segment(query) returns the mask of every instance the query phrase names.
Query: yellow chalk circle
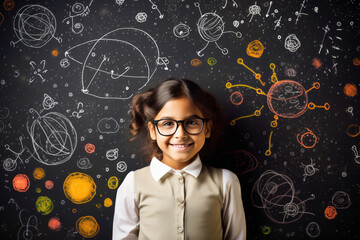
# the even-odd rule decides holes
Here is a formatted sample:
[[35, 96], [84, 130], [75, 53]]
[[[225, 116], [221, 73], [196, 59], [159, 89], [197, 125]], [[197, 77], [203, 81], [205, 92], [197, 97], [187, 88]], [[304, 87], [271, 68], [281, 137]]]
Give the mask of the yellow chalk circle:
[[95, 218], [91, 216], [83, 216], [78, 219], [76, 223], [76, 227], [77, 231], [82, 237], [87, 238], [91, 238], [97, 235], [100, 229], [100, 228]]
[[116, 189], [118, 187], [119, 181], [117, 177], [115, 176], [113, 176], [109, 178], [108, 181], [108, 187], [111, 189]]
[[35, 204], [36, 206], [37, 211], [43, 215], [47, 215], [47, 214], [51, 213], [54, 207], [54, 206], [50, 198], [46, 196], [39, 196], [37, 199]]
[[38, 180], [42, 179], [43, 177], [44, 179], [45, 173], [45, 172], [43, 168], [39, 167], [37, 168], [35, 168], [33, 172], [33, 177]]
[[71, 201], [76, 204], [82, 204], [91, 201], [96, 194], [96, 185], [92, 177], [86, 174], [78, 172], [74, 172], [74, 173], [69, 174], [67, 178], [65, 180], [63, 186], [63, 190], [66, 197]]
[[110, 198], [106, 198], [104, 201], [104, 205], [105, 207], [109, 207], [112, 206], [113, 203], [111, 199]]

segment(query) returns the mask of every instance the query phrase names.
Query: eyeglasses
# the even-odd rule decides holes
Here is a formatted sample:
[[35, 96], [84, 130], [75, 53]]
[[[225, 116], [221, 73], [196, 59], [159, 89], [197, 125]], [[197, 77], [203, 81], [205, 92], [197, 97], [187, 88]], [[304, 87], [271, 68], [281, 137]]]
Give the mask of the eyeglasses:
[[196, 135], [201, 133], [203, 129], [204, 125], [204, 123], [208, 121], [208, 119], [202, 118], [188, 118], [190, 119], [181, 120], [167, 119], [153, 120], [152, 122], [156, 127], [160, 135], [165, 136], [170, 136], [174, 134], [177, 130], [179, 126], [179, 123], [181, 123], [186, 133], [190, 134], [191, 135]]

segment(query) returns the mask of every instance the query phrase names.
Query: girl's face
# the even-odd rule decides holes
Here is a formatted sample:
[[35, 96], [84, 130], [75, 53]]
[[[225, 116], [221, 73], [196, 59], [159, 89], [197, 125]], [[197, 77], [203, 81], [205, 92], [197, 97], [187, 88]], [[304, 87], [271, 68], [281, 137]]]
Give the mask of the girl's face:
[[[211, 122], [205, 122], [204, 127], [200, 134], [196, 135], [191, 135], [186, 132], [183, 127], [183, 123], [179, 123], [178, 128], [174, 134], [170, 136], [164, 136], [160, 134], [153, 123], [149, 121], [148, 126], [151, 139], [157, 141], [157, 144], [163, 153], [163, 157], [162, 162], [175, 169], [182, 169], [191, 163], [196, 157], [197, 153], [201, 150], [205, 143], [205, 139], [210, 137]], [[184, 97], [183, 98], [175, 99], [168, 101], [157, 115], [156, 115], [154, 120], [166, 119], [181, 120], [189, 119], [191, 117], [195, 117], [204, 118], [202, 112], [191, 103], [188, 98]]]

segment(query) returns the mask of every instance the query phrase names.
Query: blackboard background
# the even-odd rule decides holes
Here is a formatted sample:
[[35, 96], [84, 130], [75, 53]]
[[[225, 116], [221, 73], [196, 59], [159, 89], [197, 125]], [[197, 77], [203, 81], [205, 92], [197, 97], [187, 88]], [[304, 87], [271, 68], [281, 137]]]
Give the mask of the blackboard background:
[[[86, 7], [91, 1], [39, 1], [15, 1], [15, 7], [10, 11], [0, 8], [5, 20], [0, 24], [1, 42], [0, 104], [4, 126], [1, 133], [0, 156], [1, 161], [17, 157], [5, 148], [6, 143], [15, 151], [21, 152], [19, 137], [23, 137], [23, 144], [32, 151], [32, 143], [26, 128], [27, 123], [31, 125], [35, 118], [29, 109], [41, 110], [45, 93], [51, 96], [57, 103], [53, 109], [44, 112], [57, 112], [66, 116], [77, 131], [77, 146], [70, 160], [59, 165], [49, 166], [30, 158], [28, 163], [17, 160], [18, 167], [12, 172], [1, 168], [1, 235], [8, 239], [16, 239], [21, 226], [19, 215], [21, 209], [26, 209], [23, 216], [37, 216], [37, 230], [33, 239], [83, 239], [76, 231], [75, 224], [79, 217], [91, 215], [98, 221], [101, 230], [93, 239], [111, 239], [113, 207], [95, 207], [99, 202], [102, 206], [105, 198], [115, 199], [116, 190], [108, 189], [107, 182], [111, 176], [118, 176], [120, 183], [129, 171], [137, 169], [145, 165], [140, 153], [141, 141], [129, 142], [129, 112], [131, 100], [113, 100], [97, 98], [81, 93], [81, 73], [82, 65], [70, 60], [70, 66], [62, 68], [59, 63], [65, 56], [65, 50], [87, 41], [100, 38], [107, 33], [118, 28], [137, 28], [145, 31], [155, 39], [160, 51], [160, 56], [168, 58], [168, 71], [160, 64], [145, 88], [157, 85], [161, 80], [171, 76], [188, 78], [193, 80], [216, 96], [229, 120], [250, 114], [264, 105], [260, 116], [242, 119], [229, 129], [226, 141], [221, 144], [221, 152], [244, 150], [255, 156], [259, 164], [255, 170], [242, 174], [229, 157], [217, 163], [237, 173], [241, 182], [248, 229], [248, 239], [311, 239], [305, 230], [310, 222], [317, 222], [321, 232], [317, 239], [359, 239], [360, 168], [351, 149], [354, 144], [360, 150], [359, 137], [350, 137], [346, 132], [349, 124], [359, 124], [359, 96], [347, 97], [343, 90], [346, 83], [353, 83], [359, 88], [359, 66], [353, 65], [353, 59], [360, 56], [359, 15], [360, 1], [305, 1], [297, 25], [295, 12], [300, 10], [303, 1], [273, 1], [268, 17], [269, 1], [257, 1], [261, 15], [254, 15], [250, 22], [249, 8], [255, 1], [237, 1], [238, 7], [233, 6], [230, 0], [224, 9], [225, 1], [199, 1], [202, 13], [214, 12], [223, 18], [225, 31], [241, 31], [242, 37], [238, 38], [233, 34], [225, 32], [217, 42], [219, 46], [228, 48], [228, 54], [224, 56], [214, 43], [210, 43], [200, 58], [196, 53], [207, 44], [199, 35], [196, 25], [201, 15], [193, 1], [152, 1], [165, 16], [161, 19], [149, 0], [135, 1], [125, 0], [122, 5], [113, 0], [93, 0], [88, 15], [75, 17], [73, 21], [84, 24], [83, 33], [77, 34], [71, 31], [71, 26], [61, 21], [70, 15], [73, 4], [81, 3]], [[305, 202], [307, 213], [293, 223], [282, 224], [271, 221], [266, 215], [264, 209], [256, 208], [251, 200], [251, 194], [254, 184], [267, 169], [287, 176], [292, 180], [297, 197], [303, 200], [316, 197]], [[277, 128], [271, 128], [270, 123], [275, 118], [266, 103], [266, 97], [244, 88], [227, 89], [225, 85], [229, 80], [233, 84], [245, 84], [260, 88], [267, 92], [272, 84], [269, 63], [274, 63], [279, 80], [295, 80], [308, 90], [314, 82], [319, 82], [321, 87], [308, 92], [309, 101], [319, 105], [329, 103], [331, 107], [328, 111], [317, 107], [296, 118], [279, 118]], [[54, 38], [41, 48], [28, 47], [21, 42], [12, 47], [9, 42], [19, 40], [14, 31], [14, 18], [22, 6], [38, 3], [52, 12], [57, 22], [55, 37], [62, 37], [62, 43]], [[72, 172], [82, 172], [91, 176], [97, 185], [97, 194], [89, 203], [77, 205], [65, 197], [62, 186], [66, 177]], [[352, 204], [347, 209], [337, 209], [339, 215], [330, 220], [323, 215], [326, 207], [332, 205], [332, 198], [336, 191], [343, 191], [349, 195]], [[314, 148], [305, 148], [296, 141], [296, 135], [306, 133], [306, 128], [311, 129], [319, 140]], [[36, 211], [35, 202], [39, 196], [48, 196], [54, 204], [54, 210], [48, 215], [42, 215]], [[102, 118], [114, 118], [119, 125], [117, 133], [108, 134], [99, 132], [97, 125]], [[27, 192], [18, 192], [13, 189], [12, 180], [19, 173], [29, 176], [31, 184]], [[246, 55], [247, 44], [257, 39], [266, 47], [260, 59]], [[284, 48], [285, 37], [294, 33], [301, 42], [301, 47], [294, 53]], [[173, 28], [180, 23], [184, 23], [192, 29], [187, 37], [178, 38], [173, 35]], [[252, 73], [235, 62], [241, 57], [248, 66], [261, 74], [266, 86], [261, 86]], [[61, 220], [62, 228], [57, 232], [51, 231], [47, 225], [50, 218], [56, 216]], [[237, 90], [243, 92], [244, 102], [236, 107], [230, 100], [231, 93]], [[318, 170], [303, 182], [304, 166], [312, 161]], [[33, 60], [39, 67], [42, 60], [46, 60], [45, 68], [48, 72], [41, 72], [44, 83], [29, 63]], [[106, 150], [119, 148], [119, 158], [115, 161], [106, 160]], [[77, 168], [77, 161], [86, 156], [93, 166], [86, 170]], [[46, 174], [45, 179], [35, 180], [32, 175], [35, 167], [42, 167]], [[265, 156], [269, 134], [273, 130], [271, 156]], [[140, 12], [145, 12], [148, 18], [142, 23], [136, 22], [135, 15]], [[116, 166], [119, 161], [125, 161], [128, 167], [125, 172], [118, 172]], [[89, 142], [97, 147], [92, 155], [85, 152], [84, 147]], [[327, 25], [331, 29], [324, 39], [324, 47], [319, 55], [319, 48]], [[81, 118], [73, 117], [72, 112], [79, 111], [78, 102], [83, 102]], [[290, 68], [294, 68], [298, 74], [290, 79], [284, 72]], [[54, 189], [48, 190], [43, 186], [47, 179], [54, 181]], [[315, 57], [321, 60], [322, 66], [318, 69], [312, 64]], [[196, 58], [203, 63], [195, 67], [189, 63]], [[211, 66], [206, 61], [212, 56], [218, 62]], [[262, 232], [264, 226], [270, 227], [271, 232], [267, 235]], [[282, 15], [280, 28], [274, 26]], [[232, 24], [236, 19], [241, 23], [237, 28]], [[58, 50], [59, 56], [52, 56], [52, 50]], [[353, 107], [353, 114], [346, 111], [349, 107]], [[36, 193], [36, 188], [41, 188], [41, 193]], [[18, 204], [19, 209], [13, 204], [13, 200]], [[337, 64], [335, 69], [332, 55]]]

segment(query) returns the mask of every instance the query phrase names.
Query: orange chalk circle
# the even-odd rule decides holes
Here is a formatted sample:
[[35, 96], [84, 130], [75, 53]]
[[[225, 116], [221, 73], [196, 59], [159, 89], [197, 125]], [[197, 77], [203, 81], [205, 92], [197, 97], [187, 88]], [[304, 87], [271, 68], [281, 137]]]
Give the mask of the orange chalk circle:
[[332, 206], [328, 206], [325, 210], [325, 212], [324, 213], [326, 218], [329, 219], [333, 219], [335, 218], [337, 214], [337, 209], [336, 211], [335, 207]]
[[312, 61], [312, 65], [317, 69], [319, 69], [322, 65], [323, 64], [321, 60], [318, 58], [314, 58]]
[[106, 198], [104, 201], [104, 205], [105, 207], [109, 207], [113, 205], [113, 201], [109, 198]]
[[95, 145], [91, 144], [92, 143], [87, 143], [85, 146], [85, 151], [90, 154], [94, 152], [95, 152]]
[[307, 108], [308, 102], [308, 96], [303, 86], [297, 82], [290, 80], [281, 80], [271, 86], [267, 95], [267, 103], [270, 110], [275, 114], [281, 117], [286, 118], [294, 118], [298, 117], [302, 115], [307, 111], [308, 107]]
[[5, 10], [10, 11], [15, 7], [15, 2], [12, 0], [5, 0], [3, 4], [3, 6]]
[[78, 172], [74, 172], [74, 173], [69, 174], [67, 178], [65, 180], [63, 186], [63, 190], [66, 197], [71, 201], [76, 204], [83, 204], [91, 201], [96, 194], [96, 185], [92, 177], [86, 174]]
[[25, 192], [29, 189], [30, 185], [30, 181], [27, 175], [23, 174], [17, 174], [14, 178], [12, 182], [13, 186], [14, 189], [19, 192]]
[[352, 84], [348, 83], [344, 86], [344, 91], [345, 95], [349, 97], [353, 97], [357, 95], [357, 89], [356, 85], [351, 83]]
[[257, 40], [251, 41], [248, 45], [246, 52], [249, 56], [256, 58], [260, 58], [263, 53], [264, 49], [264, 48], [263, 44], [259, 41]]
[[202, 64], [202, 61], [199, 59], [192, 59], [190, 63], [192, 66], [198, 66]]
[[51, 213], [54, 207], [53, 203], [49, 197], [45, 196], [39, 196], [36, 201], [35, 205], [38, 212], [43, 215], [47, 215], [47, 214]]
[[241, 105], [243, 101], [243, 98], [242, 94], [238, 91], [236, 91], [232, 93], [230, 97], [230, 100], [232, 104], [237, 105]]
[[77, 211], [77, 209], [73, 208], [72, 211], [72, 213], [76, 213]]
[[97, 235], [100, 229], [100, 228], [95, 218], [91, 216], [83, 216], [78, 219], [76, 223], [76, 227], [77, 231], [82, 237], [87, 238], [91, 238]]
[[353, 65], [358, 66], [360, 66], [360, 59], [358, 58], [354, 58], [353, 61]]
[[33, 175], [34, 179], [40, 180], [41, 179], [45, 177], [45, 170], [43, 168], [39, 167], [37, 168], [35, 168], [33, 172]]
[[297, 140], [303, 147], [308, 148], [312, 148], [317, 144], [318, 140], [316, 136], [311, 130], [307, 129], [308, 131], [305, 133], [301, 135], [299, 134], [297, 134]]
[[49, 190], [53, 188], [54, 184], [53, 181], [49, 180], [48, 179], [45, 183], [45, 188]]
[[49, 229], [53, 231], [58, 231], [60, 230], [62, 226], [61, 225], [60, 219], [57, 217], [53, 217], [49, 220], [48, 225]]
[[57, 57], [59, 55], [59, 51], [55, 49], [56, 50], [54, 50], [50, 53], [55, 57]]
[[109, 189], [116, 189], [118, 187], [119, 183], [119, 181], [117, 177], [115, 176], [113, 176], [109, 178], [108, 181], [108, 185]]
[[360, 126], [357, 124], [350, 124], [347, 128], [347, 132], [348, 136], [352, 137], [356, 137], [360, 135]]
[[3, 23], [4, 19], [4, 15], [0, 12], [0, 25]]

